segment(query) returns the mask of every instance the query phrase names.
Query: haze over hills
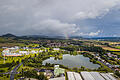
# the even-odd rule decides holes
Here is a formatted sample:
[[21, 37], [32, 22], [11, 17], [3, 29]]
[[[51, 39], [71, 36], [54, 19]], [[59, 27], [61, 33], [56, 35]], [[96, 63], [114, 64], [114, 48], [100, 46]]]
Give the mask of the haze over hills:
[[[62, 36], [53, 36], [39, 35], [29, 35], [21, 36], [17, 36], [13, 34], [9, 33], [3, 35], [0, 37], [5, 37], [10, 38], [8, 37], [17, 38], [25, 38], [23, 39], [27, 38], [31, 38], [35, 39], [39, 38], [44, 39], [45, 37], [45, 39], [49, 38], [58, 39], [68, 39], [66, 37]], [[71, 39], [82, 39], [95, 40], [115, 40], [119, 41], [120, 39], [120, 37], [86, 37], [76, 36], [72, 36], [68, 38]]]
[[1, 36], [2, 37], [16, 37], [18, 36], [8, 33]]
[[0, 3], [0, 80], [120, 80], [120, 0], [1, 0]]
[[15, 35], [10, 33], [8, 33], [3, 35], [0, 37], [12, 38], [10, 37], [15, 38], [25, 38], [23, 39], [27, 38], [25, 39], [29, 38], [38, 39], [38, 38], [42, 39], [46, 38], [44, 39], [51, 38], [56, 39], [54, 38], [61, 39], [65, 39], [65, 37], [63, 36], [52, 36], [40, 35], [30, 35], [18, 36]]

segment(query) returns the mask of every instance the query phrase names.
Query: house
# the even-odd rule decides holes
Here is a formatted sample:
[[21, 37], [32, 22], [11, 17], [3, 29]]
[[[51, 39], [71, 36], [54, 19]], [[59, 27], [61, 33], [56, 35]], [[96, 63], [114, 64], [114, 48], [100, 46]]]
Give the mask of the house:
[[115, 69], [116, 68], [120, 67], [120, 65], [114, 65]]
[[7, 47], [1, 47], [4, 49], [9, 48]]
[[15, 49], [19, 49], [19, 47], [17, 46], [15, 46]]

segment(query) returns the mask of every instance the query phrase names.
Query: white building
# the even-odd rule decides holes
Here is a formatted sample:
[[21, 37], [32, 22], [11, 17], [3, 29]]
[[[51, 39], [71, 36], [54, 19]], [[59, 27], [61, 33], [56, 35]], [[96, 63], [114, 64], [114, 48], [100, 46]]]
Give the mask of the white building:
[[37, 53], [38, 53], [38, 51], [32, 50], [31, 53], [34, 53], [32, 54]]
[[28, 54], [28, 52], [26, 51], [19, 51], [20, 54]]
[[53, 50], [58, 51], [61, 49], [59, 48], [53, 48]]
[[48, 80], [65, 80], [65, 77], [60, 77], [56, 78], [52, 78]]

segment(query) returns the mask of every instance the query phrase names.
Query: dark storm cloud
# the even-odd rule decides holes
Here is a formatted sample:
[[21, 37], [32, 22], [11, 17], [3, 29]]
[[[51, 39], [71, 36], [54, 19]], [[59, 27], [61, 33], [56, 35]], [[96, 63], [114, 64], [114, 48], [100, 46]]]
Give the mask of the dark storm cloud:
[[45, 35], [53, 35], [51, 36], [60, 35], [64, 36], [71, 35], [90, 36], [96, 36], [104, 30], [99, 29], [99, 26], [93, 26], [88, 24], [87, 21], [89, 19], [100, 19], [107, 15], [113, 7], [117, 8], [119, 8], [114, 6], [118, 6], [118, 5], [120, 1], [118, 0], [83, 0], [85, 1], [81, 0], [0, 0], [0, 34], [8, 33], [13, 33], [19, 35], [42, 34], [41, 33]]

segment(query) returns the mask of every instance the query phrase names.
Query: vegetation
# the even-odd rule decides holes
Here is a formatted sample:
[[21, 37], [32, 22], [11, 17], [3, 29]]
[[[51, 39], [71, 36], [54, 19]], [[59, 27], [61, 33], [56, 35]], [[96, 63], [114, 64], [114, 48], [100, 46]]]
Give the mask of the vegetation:
[[[35, 69], [53, 69], [54, 65], [54, 64], [47, 63], [44, 65], [42, 64], [43, 60], [45, 60], [51, 57], [55, 57], [55, 59], [62, 59], [63, 54], [80, 55], [84, 55], [85, 57], [89, 57], [91, 62], [92, 62], [95, 64], [100, 64], [98, 65], [102, 66], [97, 69], [89, 69], [83, 66], [80, 67], [82, 68], [75, 68], [77, 67], [71, 68], [69, 68], [63, 65], [60, 65], [60, 67], [65, 69], [67, 71], [73, 71], [77, 72], [86, 71], [91, 71], [108, 72], [113, 72], [111, 69], [102, 63], [96, 58], [94, 56], [95, 54], [99, 54], [99, 56], [107, 62], [108, 62], [114, 65], [118, 65], [120, 61], [119, 61], [114, 58], [108, 58], [110, 57], [106, 56], [106, 53], [112, 51], [111, 53], [114, 54], [118, 55], [119, 58], [120, 56], [119, 52], [115, 52], [119, 50], [120, 49], [116, 49], [112, 47], [109, 43], [101, 41], [95, 41], [87, 40], [89, 41], [77, 40], [69, 40], [49, 39], [31, 38], [22, 37], [17, 37], [13, 36], [15, 37], [0, 37], [0, 73], [4, 73], [9, 72], [14, 69], [14, 67], [22, 62], [23, 64], [23, 65], [19, 67], [17, 71], [21, 72], [14, 77], [17, 79], [21, 78], [19, 77], [31, 78], [35, 78], [41, 80], [41, 79], [46, 80], [48, 79], [42, 74], [44, 73], [40, 73], [40, 75], [37, 74], [37, 70], [36, 72]], [[41, 52], [34, 54], [24, 55], [20, 57], [5, 57], [5, 60], [4, 58], [2, 55], [3, 48], [1, 47], [12, 47], [14, 46], [19, 46], [20, 48], [27, 47], [31, 49], [31, 50], [35, 50], [35, 51], [39, 50], [43, 50], [43, 52]], [[5, 80], [9, 79], [10, 75], [8, 74], [2, 74], [1, 76], [0, 74], [0, 79]], [[60, 46], [52, 46], [48, 45], [51, 43], [55, 43], [53, 44], [59, 43], [60, 45]], [[61, 49], [58, 51], [53, 50], [54, 47], [59, 48]], [[119, 76], [120, 75], [119, 72], [116, 71], [115, 73]], [[101, 46], [95, 46], [97, 45], [103, 45]], [[65, 45], [61, 45], [62, 44], [66, 44]], [[23, 50], [25, 49], [21, 49], [19, 50]], [[39, 47], [40, 49], [37, 48]], [[106, 47], [103, 47], [104, 46]], [[4, 62], [5, 61], [5, 64]]]

